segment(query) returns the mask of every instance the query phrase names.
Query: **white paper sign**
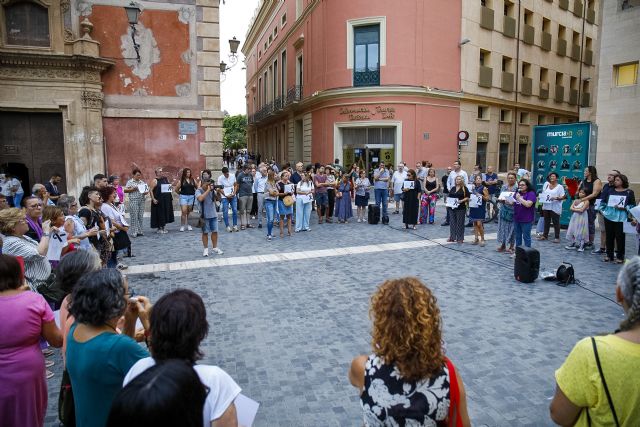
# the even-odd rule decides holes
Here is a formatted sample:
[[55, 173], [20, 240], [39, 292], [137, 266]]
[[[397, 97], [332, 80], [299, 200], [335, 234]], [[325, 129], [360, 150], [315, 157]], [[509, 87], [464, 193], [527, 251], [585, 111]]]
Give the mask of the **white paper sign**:
[[225, 197], [230, 197], [232, 195], [233, 191], [233, 187], [224, 187], [223, 189], [223, 193]]
[[447, 197], [446, 200], [446, 207], [455, 208], [457, 208], [459, 204], [459, 200], [456, 198]]
[[284, 187], [284, 192], [287, 193], [293, 193], [294, 191], [294, 184], [285, 184]]
[[415, 187], [415, 181], [404, 181], [403, 184], [403, 189], [414, 189]]
[[482, 204], [482, 196], [479, 196], [475, 194], [471, 194], [470, 196], [469, 207], [472, 208], [476, 208], [481, 206]]
[[637, 220], [640, 220], [640, 206], [636, 206], [633, 208], [629, 210], [631, 211], [629, 211], [633, 217]]
[[550, 193], [543, 191], [540, 195], [540, 202], [544, 204], [546, 204], [554, 202], [556, 200], [552, 200], [553, 195]]
[[505, 192], [501, 192], [498, 198], [499, 201], [506, 201], [513, 202], [515, 193], [514, 192], [504, 191]]
[[51, 233], [49, 240], [49, 244], [47, 254], [47, 259], [50, 261], [59, 261], [60, 259], [62, 250], [67, 246], [67, 235], [65, 231], [61, 230], [57, 233]]
[[171, 185], [172, 184], [161, 184], [161, 193], [171, 193], [172, 190]]
[[310, 194], [306, 194], [308, 195], [300, 195], [298, 196], [301, 200], [303, 204], [307, 204], [311, 202], [313, 199], [312, 195]]
[[608, 206], [613, 207], [624, 207], [626, 199], [626, 196], [616, 195], [610, 195], [609, 198], [608, 202]]
[[626, 222], [623, 222], [623, 232], [626, 234], [637, 234], [637, 232], [636, 227], [631, 224], [632, 223], [628, 221], [624, 221]]
[[148, 187], [146, 183], [142, 183], [137, 186], [138, 192], [142, 193], [143, 194], [147, 192], [148, 192]]
[[236, 408], [237, 416], [237, 421], [238, 427], [251, 427], [254, 421], [258, 410], [260, 405], [259, 403], [253, 400], [242, 394], [239, 394], [236, 398], [234, 403]]
[[594, 207], [595, 209], [599, 209], [601, 205], [602, 201], [602, 199], [600, 198], [594, 200]]

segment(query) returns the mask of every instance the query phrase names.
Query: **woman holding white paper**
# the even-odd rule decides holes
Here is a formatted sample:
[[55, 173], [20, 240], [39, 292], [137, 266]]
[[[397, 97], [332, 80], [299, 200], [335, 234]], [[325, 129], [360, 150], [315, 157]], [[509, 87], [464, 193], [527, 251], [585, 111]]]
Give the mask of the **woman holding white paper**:
[[635, 206], [636, 202], [634, 191], [628, 188], [628, 178], [622, 174], [617, 174], [614, 179], [614, 187], [609, 189], [608, 193], [603, 197], [600, 209], [604, 217], [606, 236], [606, 255], [603, 261], [608, 262], [614, 260], [614, 242], [617, 249], [615, 262], [619, 264], [623, 263], [625, 259], [625, 235], [622, 224], [628, 220], [628, 216], [627, 211]]
[[474, 183], [473, 191], [470, 197], [470, 204], [469, 219], [473, 222], [475, 239], [473, 243], [474, 245], [478, 244], [483, 247], [485, 246], [484, 229], [484, 220], [486, 216], [486, 202], [489, 198], [488, 190], [483, 183], [483, 179], [481, 174], [475, 174], [473, 185]]
[[[514, 196], [518, 188], [516, 181], [518, 176], [513, 172], [507, 173], [507, 182], [502, 186], [498, 200], [499, 206], [499, 214], [497, 240], [499, 245], [497, 249], [498, 252], [506, 252], [510, 254], [514, 253], [514, 246], [515, 240], [513, 216], [514, 216]], [[508, 242], [509, 248], [505, 248]]]
[[130, 221], [130, 227], [129, 232], [131, 237], [143, 236], [143, 220], [145, 199], [149, 191], [147, 184], [142, 179], [142, 174], [139, 168], [135, 168], [132, 172], [132, 178], [128, 180], [123, 192], [128, 194]]
[[470, 195], [469, 191], [465, 183], [465, 178], [461, 175], [455, 176], [454, 186], [449, 191], [447, 198], [447, 204], [451, 209], [449, 221], [450, 221], [450, 235], [448, 242], [455, 242], [462, 244], [464, 240], [465, 217], [466, 207], [466, 203], [469, 201]]
[[537, 239], [547, 241], [552, 221], [554, 228], [554, 238], [553, 243], [560, 243], [560, 217], [562, 213], [562, 203], [566, 198], [564, 187], [558, 183], [558, 174], [555, 172], [550, 172], [547, 177], [547, 182], [543, 185], [543, 190], [540, 196], [542, 205], [542, 211], [544, 219], [544, 230], [543, 235]]
[[306, 173], [302, 173], [302, 180], [296, 185], [296, 215], [295, 232], [306, 231], [310, 231], [309, 224], [314, 188], [313, 183], [311, 180], [310, 174]]
[[152, 201], [151, 208], [151, 228], [156, 228], [158, 234], [165, 234], [169, 232], [165, 228], [166, 224], [174, 222], [174, 216], [172, 200], [172, 189], [167, 177], [163, 173], [163, 169], [160, 167], [155, 169], [156, 177], [152, 182], [150, 188], [150, 193]]
[[402, 184], [403, 204], [403, 221], [406, 230], [410, 227], [415, 230], [418, 219], [418, 214], [420, 203], [420, 196], [422, 191], [422, 187], [415, 170], [411, 169], [407, 172], [406, 179]]

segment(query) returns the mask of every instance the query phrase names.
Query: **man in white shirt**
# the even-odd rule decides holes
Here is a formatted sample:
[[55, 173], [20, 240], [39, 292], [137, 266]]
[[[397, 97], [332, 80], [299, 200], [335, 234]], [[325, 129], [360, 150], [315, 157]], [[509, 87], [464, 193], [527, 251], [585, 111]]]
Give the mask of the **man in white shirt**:
[[232, 211], [233, 231], [238, 231], [237, 222], [238, 217], [237, 212], [237, 196], [238, 186], [235, 175], [229, 173], [229, 169], [226, 167], [222, 167], [222, 175], [217, 179], [217, 184], [224, 187], [222, 189], [218, 189], [222, 202], [223, 218], [227, 231], [231, 232], [232, 230], [229, 224], [228, 211], [229, 205], [231, 205]]
[[399, 163], [397, 169], [394, 173], [391, 180], [392, 195], [395, 201], [396, 206], [395, 210], [392, 214], [399, 214], [399, 210], [402, 202], [401, 201], [402, 190], [403, 184], [407, 177], [407, 172], [404, 171], [404, 163]]
[[254, 181], [254, 190], [257, 195], [258, 207], [258, 211], [257, 215], [258, 219], [258, 228], [262, 228], [262, 214], [264, 203], [264, 194], [267, 178], [267, 169], [265, 165], [261, 164], [256, 174]]

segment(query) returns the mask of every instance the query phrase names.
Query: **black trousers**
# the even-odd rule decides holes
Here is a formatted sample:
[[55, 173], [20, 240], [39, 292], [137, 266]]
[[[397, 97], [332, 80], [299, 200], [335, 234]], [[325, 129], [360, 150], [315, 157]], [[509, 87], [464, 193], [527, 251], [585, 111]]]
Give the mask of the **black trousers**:
[[330, 189], [327, 191], [328, 195], [328, 217], [332, 217], [334, 213], [335, 197], [336, 191], [334, 190], [330, 190]]
[[560, 239], [560, 215], [552, 211], [548, 210], [543, 210], [544, 224], [544, 231], [543, 236], [547, 239], [549, 234], [551, 223], [553, 221], [555, 239]]
[[611, 221], [604, 217], [606, 236], [606, 250], [607, 256], [611, 261], [614, 257], [614, 243], [617, 248], [617, 257], [620, 261], [625, 259], [625, 235], [623, 231], [623, 223]]

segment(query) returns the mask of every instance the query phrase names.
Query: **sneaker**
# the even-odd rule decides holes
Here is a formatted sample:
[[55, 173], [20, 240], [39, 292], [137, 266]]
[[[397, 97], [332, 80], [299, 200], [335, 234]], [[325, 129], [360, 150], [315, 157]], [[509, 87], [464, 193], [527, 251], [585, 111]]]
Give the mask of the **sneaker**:
[[262, 228], [262, 224], [260, 222], [258, 225], [259, 230], [260, 229]]
[[588, 242], [584, 244], [584, 248], [587, 249], [589, 249], [593, 247], [594, 246], [593, 242]]
[[208, 248], [204, 248], [203, 253], [203, 257], [207, 257], [209, 256], [209, 252]]
[[597, 255], [599, 254], [603, 254], [607, 251], [606, 250], [602, 248], [599, 248], [595, 250], [590, 253]]
[[272, 236], [271, 235], [267, 235], [267, 240], [270, 241], [272, 240]]
[[449, 226], [449, 223], [447, 222], [445, 222], [440, 225], [442, 226]]
[[187, 229], [188, 231], [192, 231], [194, 229], [189, 225], [188, 224]]
[[214, 248], [212, 248], [212, 250], [215, 254], [220, 255], [222, 255], [224, 252], [218, 248], [216, 247]]
[[359, 224], [361, 222], [360, 218], [358, 218], [357, 221]]
[[238, 227], [236, 226], [234, 226], [233, 229], [234, 232], [238, 232]]
[[123, 263], [118, 263], [117, 265], [117, 269], [120, 270], [124, 270], [128, 268], [128, 265], [127, 265]]
[[584, 245], [580, 245], [577, 249], [578, 252], [584, 252]]
[[184, 232], [185, 228], [184, 226], [181, 226], [179, 230], [180, 232]]
[[575, 243], [573, 243], [564, 247], [566, 248], [564, 249], [571, 250], [577, 249], [577, 245], [576, 247]]
[[231, 227], [227, 226], [226, 229], [228, 232], [232, 232], [232, 231]]

